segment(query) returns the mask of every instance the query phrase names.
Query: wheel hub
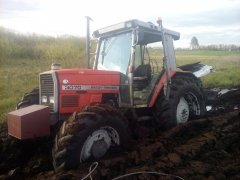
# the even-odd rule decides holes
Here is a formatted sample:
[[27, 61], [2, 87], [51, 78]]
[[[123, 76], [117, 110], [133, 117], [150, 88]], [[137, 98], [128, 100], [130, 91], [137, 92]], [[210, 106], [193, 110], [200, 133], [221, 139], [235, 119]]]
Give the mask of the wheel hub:
[[92, 133], [87, 139], [84, 143], [84, 144], [81, 150], [80, 157], [80, 162], [82, 162], [86, 160], [91, 156], [97, 159], [98, 159], [104, 156], [107, 152], [110, 147], [116, 145], [120, 145], [120, 140], [118, 132], [113, 128], [109, 126], [104, 126], [97, 130]]
[[184, 123], [188, 121], [189, 115], [189, 106], [186, 100], [184, 100], [186, 99], [182, 97], [181, 99], [180, 97], [179, 104], [177, 106], [177, 111], [176, 118], [177, 116], [177, 121], [178, 125], [180, 123]]
[[102, 129], [101, 129], [94, 131], [91, 136], [88, 137], [83, 146], [81, 151], [80, 158], [80, 162], [82, 162], [88, 159], [91, 155], [96, 158], [99, 158], [103, 156], [110, 147], [111, 145], [111, 139], [108, 134], [106, 130]]
[[99, 140], [93, 143], [95, 144], [92, 145], [91, 152], [93, 157], [97, 159], [100, 158], [105, 155], [109, 147], [108, 148], [108, 144], [104, 141], [104, 139], [100, 140]]

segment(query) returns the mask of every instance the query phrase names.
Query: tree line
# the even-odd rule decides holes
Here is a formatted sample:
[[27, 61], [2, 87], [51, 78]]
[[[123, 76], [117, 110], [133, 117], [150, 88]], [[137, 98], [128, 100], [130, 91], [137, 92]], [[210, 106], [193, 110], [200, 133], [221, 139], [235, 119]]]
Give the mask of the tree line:
[[17, 58], [41, 59], [78, 59], [85, 56], [85, 38], [78, 37], [72, 36], [64, 36], [54, 37], [32, 34], [26, 35], [13, 32], [1, 27], [0, 28], [0, 59]]
[[[17, 58], [40, 59], [56, 60], [57, 59], [63, 60], [74, 59], [85, 59], [85, 38], [81, 37], [69, 36], [63, 36], [55, 37], [32, 34], [27, 35], [16, 33], [7, 29], [0, 27], [0, 59]], [[240, 46], [234, 45], [226, 45], [222, 44], [218, 45], [212, 45], [200, 46], [196, 37], [193, 37], [190, 44], [190, 49], [195, 49], [218, 50], [235, 50], [240, 51]], [[93, 42], [93, 47], [95, 44]]]
[[197, 38], [198, 37], [193, 36], [190, 43], [190, 49], [194, 50], [198, 49], [209, 50], [221, 50], [236, 51], [240, 51], [240, 46], [239, 46], [232, 44], [228, 45], [224, 44], [212, 45], [202, 45], [200, 46], [199, 42]]

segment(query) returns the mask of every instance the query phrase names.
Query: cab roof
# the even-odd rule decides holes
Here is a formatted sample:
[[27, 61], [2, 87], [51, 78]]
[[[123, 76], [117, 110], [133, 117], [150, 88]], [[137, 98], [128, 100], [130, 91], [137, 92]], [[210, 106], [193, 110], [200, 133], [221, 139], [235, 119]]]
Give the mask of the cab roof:
[[[97, 38], [103, 37], [106, 36], [110, 36], [119, 33], [127, 31], [130, 31], [134, 29], [138, 29], [138, 30], [148, 34], [149, 35], [155, 36], [155, 38], [158, 37], [157, 39], [160, 40], [162, 35], [161, 28], [158, 26], [157, 26], [150, 22], [146, 22], [135, 19], [131, 20], [123, 22], [109, 26], [103, 28], [95, 31], [93, 32], [93, 36]], [[179, 40], [180, 36], [180, 33], [175, 31], [174, 31], [164, 28], [164, 33], [171, 36], [175, 40]]]

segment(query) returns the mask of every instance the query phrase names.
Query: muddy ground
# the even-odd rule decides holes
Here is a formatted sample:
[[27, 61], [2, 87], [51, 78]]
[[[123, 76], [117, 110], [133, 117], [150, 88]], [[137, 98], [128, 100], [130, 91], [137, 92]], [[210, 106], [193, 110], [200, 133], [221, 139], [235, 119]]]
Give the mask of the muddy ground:
[[[240, 179], [240, 120], [239, 111], [232, 112], [208, 117], [192, 121], [184, 125], [180, 125], [170, 130], [159, 133], [146, 133], [145, 137], [132, 140], [132, 147], [127, 152], [123, 152], [111, 155], [98, 162], [98, 165], [91, 175], [93, 179], [112, 179], [128, 173], [141, 172], [146, 171], [149, 173], [132, 175], [121, 179], [211, 179]], [[33, 141], [20, 142], [6, 136], [6, 127], [2, 126], [0, 130], [0, 179], [80, 179], [85, 177], [89, 172], [90, 163], [84, 165], [77, 170], [64, 172], [54, 172], [51, 162], [51, 148], [52, 144], [49, 139], [41, 139]]]

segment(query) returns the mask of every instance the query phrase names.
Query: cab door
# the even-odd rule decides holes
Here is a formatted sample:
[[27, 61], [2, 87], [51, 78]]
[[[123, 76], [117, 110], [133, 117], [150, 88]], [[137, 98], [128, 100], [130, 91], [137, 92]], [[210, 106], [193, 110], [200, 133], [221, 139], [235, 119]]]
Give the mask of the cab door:
[[152, 69], [150, 61], [150, 58], [147, 49], [148, 48], [144, 45], [137, 45], [136, 48], [135, 53], [135, 57], [133, 75], [133, 96], [134, 106], [138, 106], [145, 107], [147, 106], [147, 104], [149, 93], [149, 88], [148, 88], [151, 81], [152, 72], [151, 68]]

